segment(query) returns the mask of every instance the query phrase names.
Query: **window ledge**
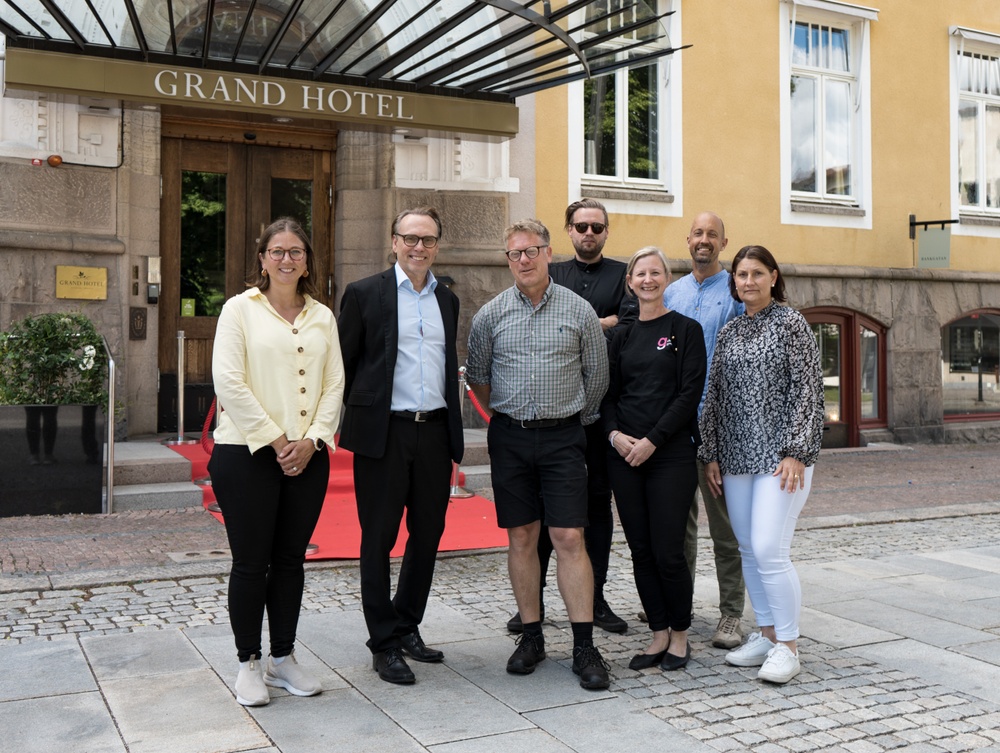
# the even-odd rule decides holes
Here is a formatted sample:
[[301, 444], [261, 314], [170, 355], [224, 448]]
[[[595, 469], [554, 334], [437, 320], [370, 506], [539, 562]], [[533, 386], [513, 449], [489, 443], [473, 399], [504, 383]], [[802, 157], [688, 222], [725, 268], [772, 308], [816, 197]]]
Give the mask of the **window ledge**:
[[663, 189], [615, 188], [581, 182], [581, 193], [588, 197], [597, 199], [663, 203], [668, 204], [673, 203], [675, 199], [674, 195]]
[[829, 215], [835, 215], [857, 217], [862, 217], [866, 216], [866, 211], [862, 208], [855, 206], [848, 206], [839, 204], [819, 203], [793, 200], [790, 202], [791, 212], [798, 212]]
[[983, 215], [964, 214], [960, 212], [959, 217], [960, 224], [969, 225], [995, 227], [1000, 227], [1000, 215], [995, 215], [991, 216]]

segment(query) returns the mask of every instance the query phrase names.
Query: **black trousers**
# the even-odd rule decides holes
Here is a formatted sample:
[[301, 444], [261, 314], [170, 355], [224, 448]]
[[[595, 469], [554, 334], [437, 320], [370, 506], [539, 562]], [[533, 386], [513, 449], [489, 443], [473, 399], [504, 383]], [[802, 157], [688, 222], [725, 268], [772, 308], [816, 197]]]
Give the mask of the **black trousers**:
[[[421, 423], [394, 417], [390, 418], [386, 453], [377, 459], [354, 454], [354, 480], [361, 530], [360, 569], [362, 606], [370, 637], [367, 644], [373, 653], [399, 646], [400, 637], [414, 631], [422, 621], [433, 577], [439, 541], [443, 533], [450, 493], [451, 461], [446, 417]], [[405, 508], [408, 537], [394, 598], [391, 593], [389, 555], [396, 541]]]
[[208, 467], [215, 495], [222, 512], [233, 558], [228, 597], [230, 619], [240, 662], [260, 655], [263, 614], [267, 609], [271, 656], [287, 656], [293, 650], [303, 590], [305, 552], [319, 517], [328, 485], [330, 462], [328, 451], [315, 452], [303, 473], [294, 477], [286, 476], [277, 462], [275, 450], [268, 445], [251, 455], [247, 446], [215, 444]]
[[[614, 524], [611, 506], [612, 497], [607, 468], [608, 464], [607, 451], [609, 446], [600, 420], [585, 427], [586, 437], [587, 490], [588, 506], [588, 524], [584, 531], [586, 548], [592, 564], [596, 592], [602, 592], [607, 579]], [[553, 548], [547, 529], [543, 528], [538, 540], [538, 550], [541, 572], [542, 589], [546, 584], [546, 575]]]
[[610, 445], [607, 452], [609, 474], [623, 530], [631, 551], [636, 588], [652, 630], [686, 630], [690, 627], [693, 595], [693, 583], [685, 557], [684, 548], [687, 520], [691, 499], [697, 486], [697, 466], [693, 447], [682, 452], [657, 450], [641, 465], [632, 468]]

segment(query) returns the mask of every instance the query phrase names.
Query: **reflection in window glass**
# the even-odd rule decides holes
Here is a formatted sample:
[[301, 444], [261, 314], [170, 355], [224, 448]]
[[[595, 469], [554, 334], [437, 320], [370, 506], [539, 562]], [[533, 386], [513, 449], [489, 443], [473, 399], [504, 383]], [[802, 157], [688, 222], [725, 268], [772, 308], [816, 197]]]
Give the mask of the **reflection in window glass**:
[[826, 87], [824, 147], [825, 151], [824, 162], [826, 166], [826, 193], [837, 195], [851, 195], [851, 167], [850, 163], [852, 151], [850, 121], [851, 101], [849, 84], [845, 81], [828, 81]]
[[181, 265], [180, 282], [181, 316], [218, 316], [225, 300], [226, 212], [226, 175], [208, 172], [182, 171], [181, 224]]
[[659, 175], [657, 160], [658, 150], [658, 126], [657, 122], [658, 106], [657, 65], [651, 65], [630, 70], [628, 74], [628, 116], [629, 120], [628, 135], [628, 151], [629, 177], [651, 179], [657, 179]]
[[613, 177], [617, 174], [616, 161], [616, 118], [615, 97], [616, 75], [610, 74], [586, 80], [584, 84], [584, 147], [585, 173]]
[[978, 104], [973, 101], [961, 99], [959, 107], [958, 142], [958, 176], [961, 204], [968, 206], [977, 206], [979, 202], [978, 157]]
[[298, 221], [302, 226], [311, 239], [312, 235], [312, 180], [303, 180], [272, 178], [271, 183], [271, 218], [290, 217]]
[[820, 356], [823, 374], [825, 405], [825, 421], [830, 422], [840, 422], [842, 413], [841, 408], [841, 355], [840, 350], [841, 334], [839, 325], [830, 323], [813, 323], [811, 327], [816, 338]]
[[862, 419], [877, 419], [880, 399], [878, 378], [879, 370], [878, 357], [879, 353], [878, 334], [861, 325], [860, 356], [860, 380], [861, 410], [860, 414]]
[[793, 76], [791, 83], [792, 174], [792, 189], [797, 191], [816, 192], [816, 156], [815, 152], [816, 116], [816, 81], [812, 78], [800, 76]]
[[950, 416], [983, 414], [1000, 412], [1000, 388], [997, 381], [1000, 376], [1000, 312], [973, 314], [955, 322], [942, 329], [942, 388], [945, 415]]

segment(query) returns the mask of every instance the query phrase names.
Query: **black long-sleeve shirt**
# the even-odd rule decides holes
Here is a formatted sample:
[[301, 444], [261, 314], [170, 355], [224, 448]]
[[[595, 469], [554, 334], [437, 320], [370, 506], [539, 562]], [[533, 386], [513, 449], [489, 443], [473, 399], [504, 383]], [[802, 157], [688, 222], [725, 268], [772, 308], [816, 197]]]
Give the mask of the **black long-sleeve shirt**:
[[550, 264], [549, 273], [555, 283], [568, 288], [591, 304], [600, 319], [617, 313], [620, 323], [615, 327], [604, 331], [609, 340], [614, 332], [637, 318], [638, 306], [636, 299], [625, 292], [626, 264], [620, 261], [603, 257], [597, 261], [589, 264], [575, 259]]
[[618, 430], [637, 438], [647, 438], [657, 449], [675, 444], [690, 447], [707, 368], [706, 352], [701, 326], [693, 319], [671, 311], [655, 319], [635, 322], [615, 333], [609, 349], [610, 385], [601, 406], [601, 414], [605, 433]]

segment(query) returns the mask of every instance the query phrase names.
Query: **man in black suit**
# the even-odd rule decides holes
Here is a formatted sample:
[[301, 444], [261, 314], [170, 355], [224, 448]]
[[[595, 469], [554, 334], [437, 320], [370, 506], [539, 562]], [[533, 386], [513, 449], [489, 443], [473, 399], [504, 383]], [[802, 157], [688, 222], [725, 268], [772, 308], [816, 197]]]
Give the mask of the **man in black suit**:
[[[384, 681], [408, 685], [416, 680], [403, 655], [424, 662], [441, 662], [443, 653], [424, 644], [419, 631], [429, 593], [449, 499], [452, 461], [461, 462], [464, 444], [459, 398], [456, 340], [459, 299], [435, 279], [430, 269], [436, 257], [442, 230], [439, 214], [430, 206], [401, 211], [392, 224], [391, 241], [396, 263], [390, 269], [346, 286], [338, 322], [346, 378], [345, 411], [339, 445], [354, 452], [354, 480], [362, 535], [360, 557], [361, 594], [374, 668]], [[395, 543], [405, 507], [408, 538], [394, 598], [391, 594], [389, 555]]]

